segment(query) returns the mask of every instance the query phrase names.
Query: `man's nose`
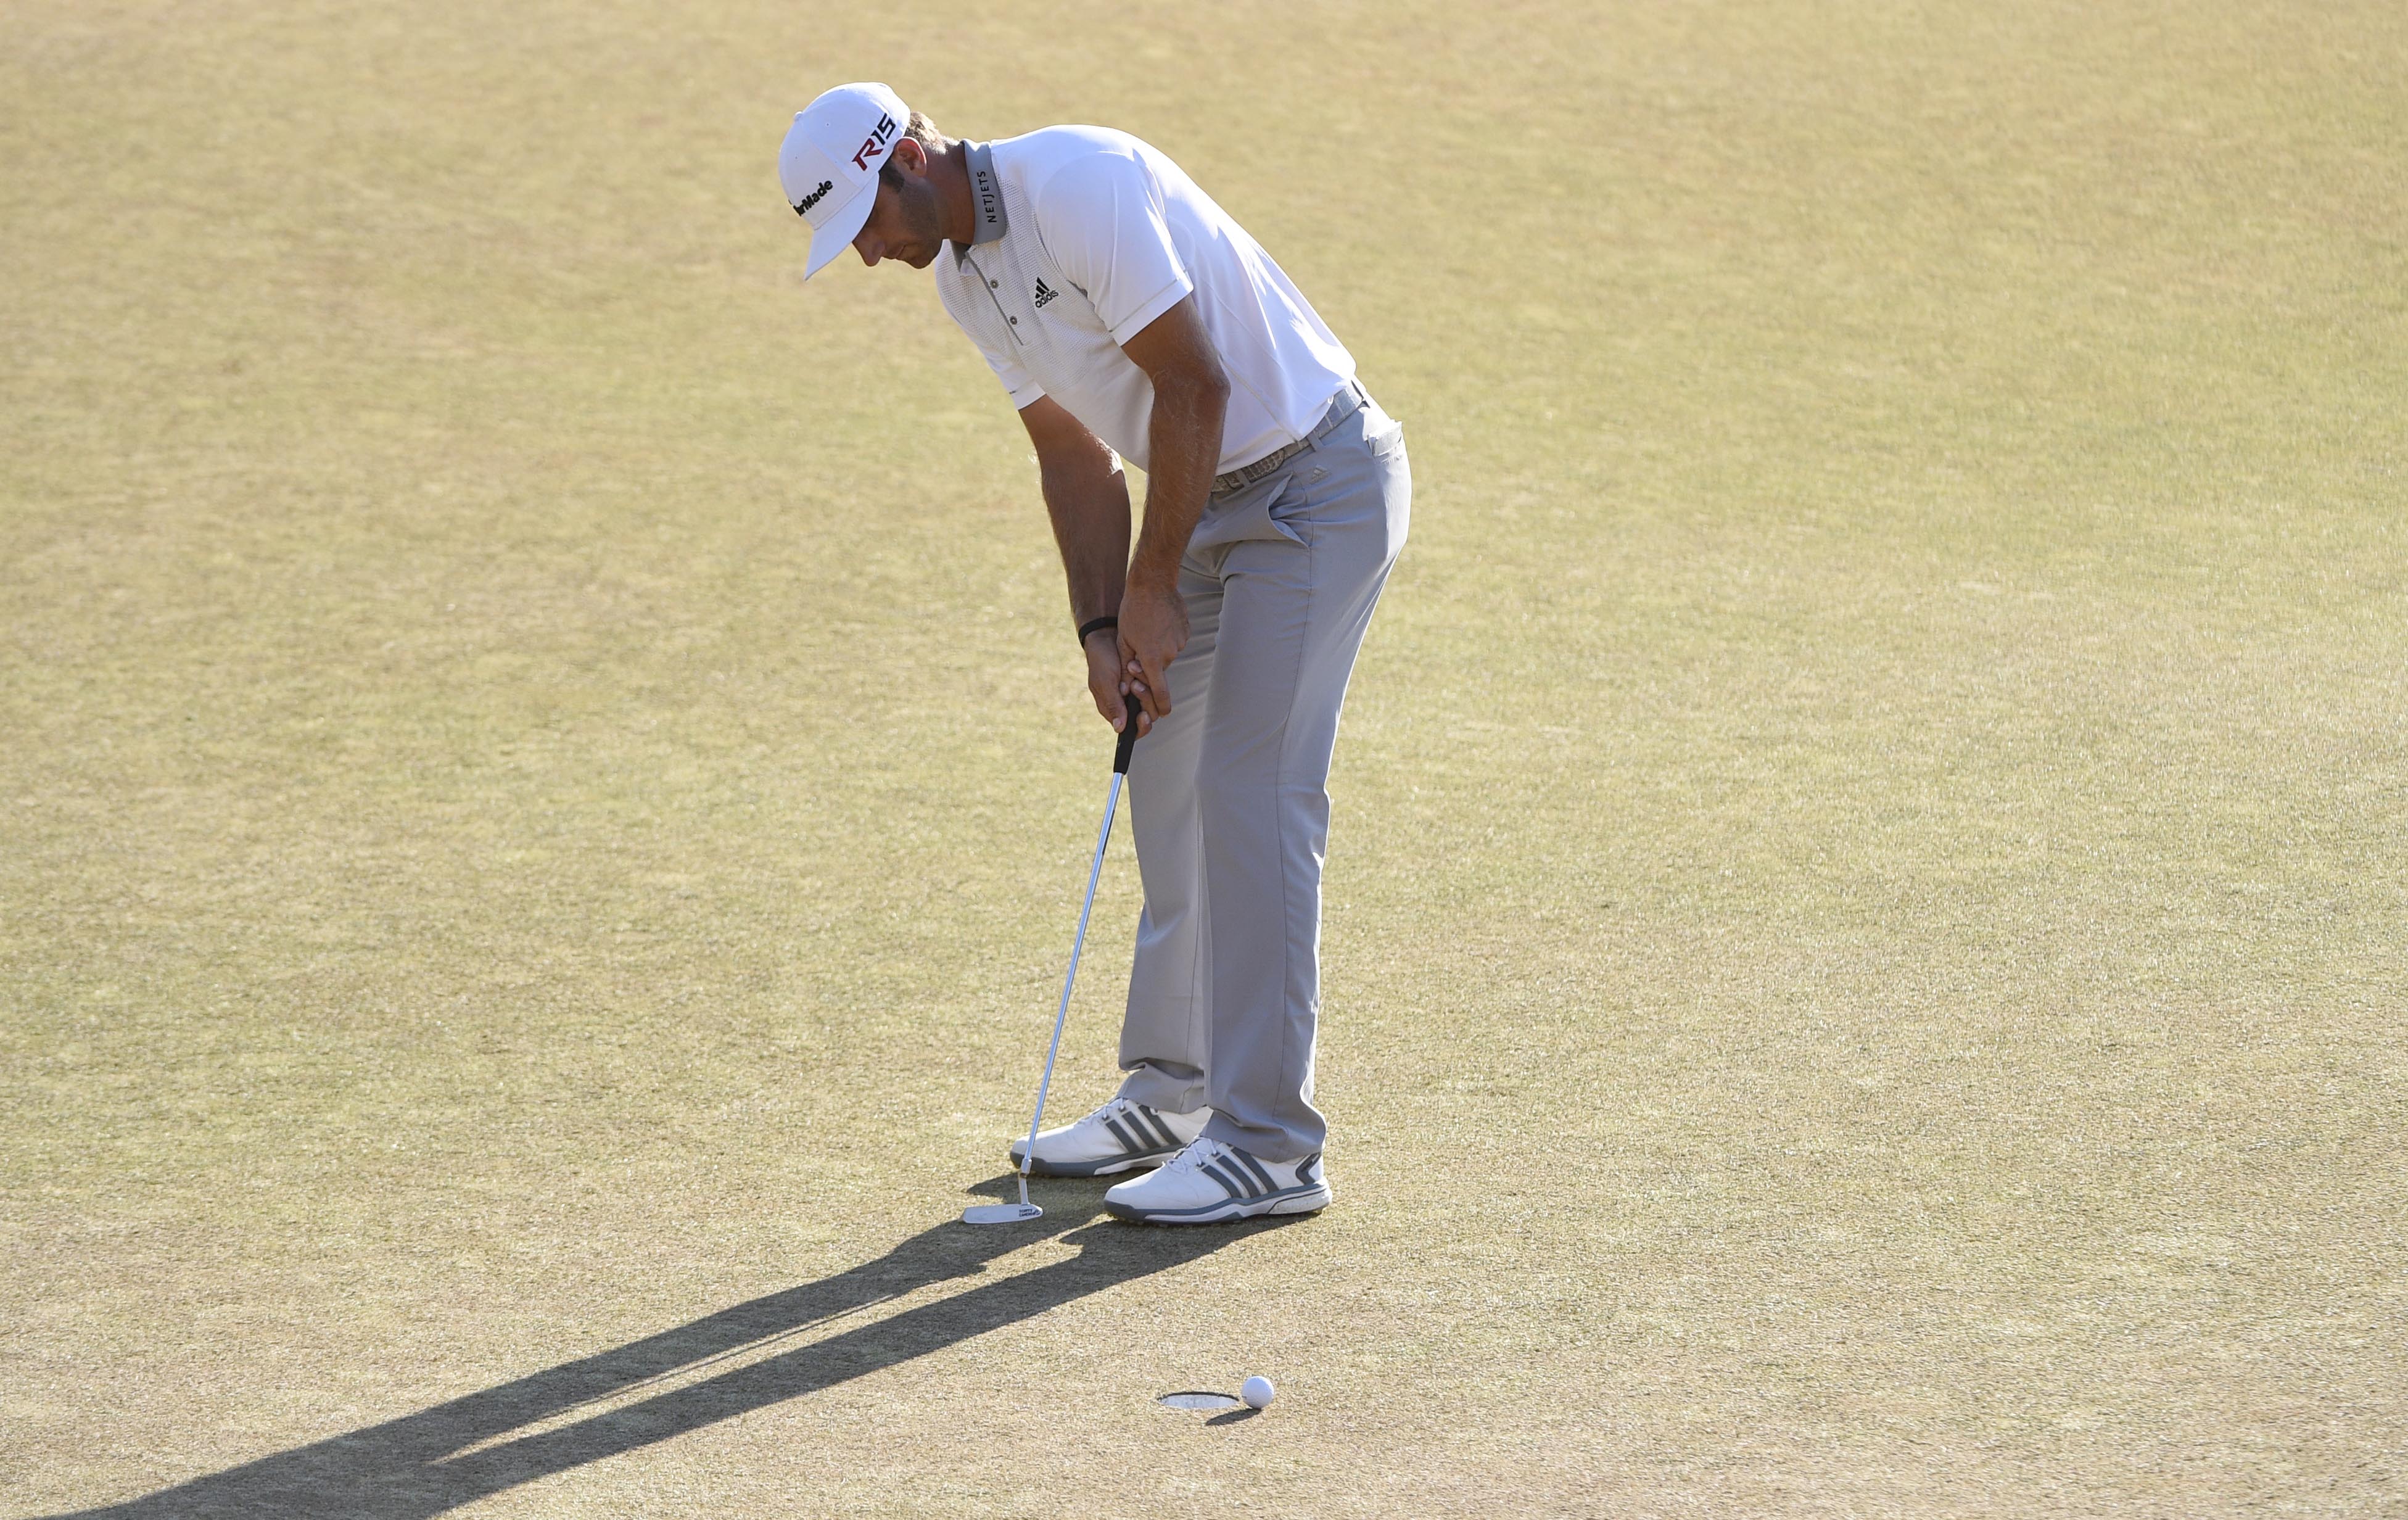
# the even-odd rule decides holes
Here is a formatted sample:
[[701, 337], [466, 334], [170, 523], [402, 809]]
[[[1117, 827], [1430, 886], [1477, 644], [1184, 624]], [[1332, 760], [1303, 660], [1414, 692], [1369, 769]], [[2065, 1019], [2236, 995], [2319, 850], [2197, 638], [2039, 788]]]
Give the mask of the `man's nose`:
[[866, 266], [873, 267], [880, 262], [883, 252], [882, 242], [866, 231], [853, 240], [853, 246]]

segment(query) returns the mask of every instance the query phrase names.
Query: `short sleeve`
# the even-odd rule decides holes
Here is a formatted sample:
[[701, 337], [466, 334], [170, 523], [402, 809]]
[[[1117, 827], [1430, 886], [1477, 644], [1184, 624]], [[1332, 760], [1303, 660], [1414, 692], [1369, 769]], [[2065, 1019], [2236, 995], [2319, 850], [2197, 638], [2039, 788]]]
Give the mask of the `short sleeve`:
[[940, 278], [936, 281], [941, 302], [958, 329], [971, 341], [1006, 390], [1015, 409], [1022, 409], [1046, 393], [1015, 354], [1000, 350], [980, 332], [980, 325], [970, 318], [975, 304], [961, 281]]
[[1064, 275], [1082, 290], [1116, 343], [1124, 343], [1192, 292], [1195, 287], [1172, 243], [1160, 185], [1142, 162], [1132, 154], [1099, 149], [1062, 165], [1042, 186], [1035, 201], [1039, 237]]
[[1009, 394], [1010, 403], [1015, 409], [1024, 409], [1045, 394], [1043, 388], [1014, 358], [989, 351], [981, 343], [980, 350], [990, 367]]

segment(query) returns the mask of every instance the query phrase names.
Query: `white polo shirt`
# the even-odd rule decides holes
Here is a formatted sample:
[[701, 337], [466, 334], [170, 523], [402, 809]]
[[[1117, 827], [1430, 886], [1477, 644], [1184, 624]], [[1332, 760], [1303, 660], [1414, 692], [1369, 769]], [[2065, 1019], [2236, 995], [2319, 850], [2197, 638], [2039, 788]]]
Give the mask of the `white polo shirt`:
[[1271, 258], [1168, 157], [1125, 132], [1062, 125], [968, 148], [976, 228], [970, 247], [949, 243], [932, 265], [946, 310], [982, 351], [1019, 409], [1050, 394], [1098, 437], [1141, 468], [1147, 467], [1153, 384], [1118, 346], [1192, 292], [1231, 385], [1216, 474], [1241, 467], [1307, 436], [1354, 370], [1354, 360]]

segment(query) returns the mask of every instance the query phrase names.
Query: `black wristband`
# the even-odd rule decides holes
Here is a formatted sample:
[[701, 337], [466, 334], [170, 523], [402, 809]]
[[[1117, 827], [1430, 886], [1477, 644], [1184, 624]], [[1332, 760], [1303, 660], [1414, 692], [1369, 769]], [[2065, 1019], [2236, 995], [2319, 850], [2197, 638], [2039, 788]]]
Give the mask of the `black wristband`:
[[1109, 628], [1117, 629], [1117, 617], [1108, 615], [1090, 620], [1078, 628], [1078, 640], [1082, 647], [1090, 636], [1095, 632]]

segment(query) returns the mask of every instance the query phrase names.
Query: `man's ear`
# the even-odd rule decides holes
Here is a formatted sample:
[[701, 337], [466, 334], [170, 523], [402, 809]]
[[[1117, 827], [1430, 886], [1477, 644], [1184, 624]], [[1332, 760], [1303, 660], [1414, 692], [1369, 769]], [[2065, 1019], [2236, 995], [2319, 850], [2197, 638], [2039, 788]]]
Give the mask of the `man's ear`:
[[924, 149], [916, 139], [905, 135], [891, 151], [890, 158], [898, 167], [917, 177], [925, 175], [929, 161]]

